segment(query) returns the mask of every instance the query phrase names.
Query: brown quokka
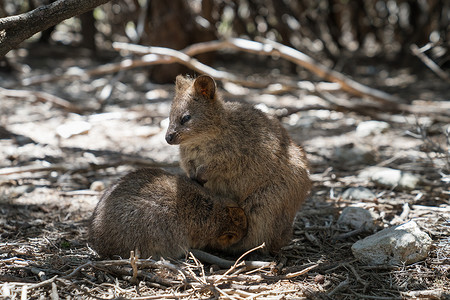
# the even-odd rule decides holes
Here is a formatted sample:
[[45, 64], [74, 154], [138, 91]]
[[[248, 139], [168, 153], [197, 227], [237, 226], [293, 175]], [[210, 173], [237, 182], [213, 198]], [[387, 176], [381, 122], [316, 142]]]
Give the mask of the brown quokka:
[[224, 102], [216, 91], [215, 81], [209, 76], [201, 76], [195, 79], [187, 78], [180, 75], [176, 80], [176, 92], [171, 106], [169, 126], [166, 135], [166, 141], [170, 144], [180, 144], [180, 163], [182, 168], [188, 175], [216, 194], [231, 197], [243, 208], [248, 219], [248, 234], [243, 240], [232, 247], [235, 252], [241, 252], [266, 242], [266, 251], [276, 252], [291, 239], [293, 221], [298, 210], [309, 192], [311, 186], [306, 155], [302, 148], [294, 143], [278, 120], [249, 105], [236, 102]]
[[223, 250], [241, 240], [247, 231], [247, 220], [243, 210], [232, 200], [225, 198], [214, 196], [204, 188], [183, 175], [173, 175], [160, 169], [140, 169], [125, 176], [103, 194], [93, 213], [89, 230], [89, 242], [99, 255], [105, 257], [119, 256], [124, 258], [129, 257], [131, 249], [139, 252], [141, 258], [156, 257], [166, 257], [177, 258], [182, 256], [190, 249], [207, 249]]

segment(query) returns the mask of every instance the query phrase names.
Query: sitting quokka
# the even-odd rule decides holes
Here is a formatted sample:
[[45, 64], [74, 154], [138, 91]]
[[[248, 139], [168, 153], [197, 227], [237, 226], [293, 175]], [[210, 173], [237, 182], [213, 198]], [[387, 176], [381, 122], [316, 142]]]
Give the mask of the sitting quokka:
[[119, 256], [125, 258], [129, 257], [131, 249], [139, 252], [141, 258], [156, 257], [166, 257], [177, 258], [182, 256], [190, 249], [196, 249], [209, 248], [217, 250], [223, 250], [241, 240], [247, 232], [247, 220], [243, 210], [234, 202], [228, 199], [215, 196], [195, 182], [182, 175], [173, 175], [160, 169], [140, 169], [125, 176], [103, 194], [93, 214], [89, 230], [89, 241], [92, 247], [103, 257]]
[[178, 76], [176, 80], [176, 92], [171, 106], [169, 126], [166, 135], [166, 141], [170, 144], [180, 144], [180, 165], [189, 177], [197, 181], [216, 194], [234, 198], [243, 209], [248, 219], [248, 234], [243, 240], [232, 247], [237, 252], [241, 252], [266, 242], [266, 251], [276, 252], [291, 240], [293, 221], [298, 210], [309, 192], [311, 186], [306, 155], [302, 148], [294, 143], [278, 120], [249, 105], [236, 102], [224, 102], [216, 91], [215, 81], [211, 77], [203, 75], [195, 79]]

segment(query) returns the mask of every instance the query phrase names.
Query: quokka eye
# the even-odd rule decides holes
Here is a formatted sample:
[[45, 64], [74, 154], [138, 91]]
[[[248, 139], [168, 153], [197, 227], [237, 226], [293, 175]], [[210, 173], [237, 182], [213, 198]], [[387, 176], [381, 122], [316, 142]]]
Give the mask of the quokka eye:
[[191, 119], [191, 116], [189, 115], [184, 115], [181, 119], [180, 124], [183, 125]]

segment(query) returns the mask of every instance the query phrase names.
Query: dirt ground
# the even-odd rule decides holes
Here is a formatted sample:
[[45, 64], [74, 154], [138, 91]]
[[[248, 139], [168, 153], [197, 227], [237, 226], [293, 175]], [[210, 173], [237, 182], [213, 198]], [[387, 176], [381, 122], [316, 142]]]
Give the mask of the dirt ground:
[[[15, 71], [0, 73], [0, 84], [2, 88], [45, 92], [66, 99], [81, 109], [82, 113], [75, 113], [35, 94], [10, 94], [0, 91], [0, 299], [158, 299], [162, 298], [287, 299], [450, 299], [450, 220], [449, 165], [448, 122], [431, 114], [388, 113], [375, 111], [390, 126], [382, 131], [363, 136], [356, 131], [357, 125], [371, 118], [360, 112], [333, 108], [322, 98], [300, 89], [275, 95], [262, 90], [245, 88], [228, 83], [218, 83], [226, 99], [253, 103], [270, 113], [277, 114], [295, 141], [304, 146], [311, 163], [314, 188], [307, 202], [296, 218], [293, 241], [277, 257], [260, 257], [253, 254], [252, 259], [275, 262], [270, 268], [248, 271], [238, 266], [229, 270], [202, 264], [192, 257], [177, 261], [141, 261], [136, 281], [129, 261], [101, 261], [86, 242], [87, 222], [102, 190], [124, 174], [138, 167], [157, 166], [179, 173], [177, 147], [166, 144], [164, 134], [174, 85], [155, 85], [147, 80], [146, 69], [136, 69], [100, 77], [52, 81], [26, 86], [19, 84], [23, 79], [50, 74], [58, 74], [72, 67], [73, 72], [102, 65], [103, 61], [82, 53], [65, 54], [63, 49], [41, 57], [39, 53], [19, 54], [11, 59]], [[352, 244], [373, 232], [353, 232], [336, 224], [341, 211], [348, 206], [364, 207], [376, 214], [376, 231], [414, 219], [434, 241], [427, 258], [411, 265], [367, 265], [355, 259], [351, 251]], [[394, 69], [386, 65], [362, 64], [353, 68], [347, 67], [355, 80], [400, 96], [408, 103], [450, 111], [450, 92], [448, 84], [423, 67]], [[229, 72], [250, 75], [254, 80], [272, 78], [273, 82], [311, 80], [311, 76], [303, 69], [298, 76], [284, 72], [288, 67], [283, 61], [248, 56], [218, 61], [216, 68], [226, 67]], [[410, 172], [422, 178], [414, 189], [382, 186], [358, 175], [369, 166], [381, 166]], [[341, 198], [341, 193], [349, 187], [366, 187], [376, 195], [376, 199], [359, 201]], [[338, 90], [335, 96], [357, 103], [361, 100]], [[306, 109], [319, 104], [322, 108]]]

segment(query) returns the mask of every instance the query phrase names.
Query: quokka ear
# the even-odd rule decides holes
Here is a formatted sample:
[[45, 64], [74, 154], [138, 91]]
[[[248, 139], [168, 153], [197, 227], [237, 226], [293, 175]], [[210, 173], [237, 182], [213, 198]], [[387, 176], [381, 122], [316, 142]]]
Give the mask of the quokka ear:
[[211, 77], [206, 75], [202, 75], [198, 77], [197, 77], [194, 82], [194, 86], [196, 93], [201, 95], [211, 100], [215, 98], [214, 97], [216, 92], [216, 85], [214, 79]]
[[184, 75], [179, 75], [176, 77], [176, 81], [175, 88], [176, 86], [176, 91], [183, 91], [187, 89], [191, 82], [191, 79], [188, 78], [183, 76]]
[[228, 213], [233, 223], [240, 228], [245, 229], [247, 229], [247, 218], [243, 209], [239, 207], [228, 207]]

